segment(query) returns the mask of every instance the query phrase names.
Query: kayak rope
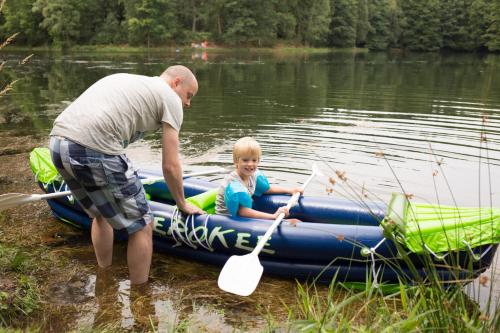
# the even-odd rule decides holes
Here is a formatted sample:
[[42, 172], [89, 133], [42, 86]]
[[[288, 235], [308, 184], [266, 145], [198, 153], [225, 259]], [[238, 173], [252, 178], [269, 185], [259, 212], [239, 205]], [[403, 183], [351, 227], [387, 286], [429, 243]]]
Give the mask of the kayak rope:
[[468, 243], [464, 240], [461, 241], [466, 245], [468, 249], [470, 254], [474, 261], [478, 261], [482, 259], [491, 249], [493, 245], [494, 244], [490, 244], [486, 250], [480, 255], [479, 255], [475, 253], [474, 252], [469, 243]]
[[[196, 233], [196, 229], [201, 227], [195, 227], [195, 215], [188, 215], [185, 221], [183, 222], [182, 213], [176, 206], [172, 215], [171, 223], [172, 235], [177, 245], [181, 245], [183, 243], [196, 250], [198, 245], [202, 247], [209, 251], [213, 252], [214, 250], [208, 241], [208, 229], [207, 227], [210, 215], [207, 215], [202, 228], [203, 232], [200, 239]], [[188, 226], [190, 217], [191, 219], [191, 230]], [[197, 242], [193, 242], [193, 235], [196, 241]], [[184, 226], [183, 230], [179, 227]], [[190, 233], [192, 234], [190, 237]]]
[[[474, 261], [478, 261], [482, 259], [491, 249], [493, 245], [494, 244], [490, 244], [481, 254], [476, 254], [473, 250], [469, 243], [464, 240], [462, 240], [462, 242], [467, 248], [471, 257]], [[422, 246], [438, 260], [441, 261], [445, 261], [446, 256], [447, 256], [452, 252], [449, 252], [443, 255], [439, 255], [432, 251], [427, 245], [426, 243]]]
[[206, 244], [207, 245], [203, 244], [203, 239], [200, 240], [197, 235], [195, 224], [195, 219], [194, 215], [192, 215], [188, 216], [186, 223], [189, 219], [190, 216], [191, 218], [192, 232], [195, 238], [199, 245], [208, 250], [211, 252], [215, 251], [214, 250], [208, 242], [208, 227], [207, 229], [208, 222], [210, 215], [208, 214], [207, 213], [204, 223], [202, 230], [203, 230], [202, 238], [204, 237]]
[[[179, 225], [183, 224], [182, 215], [181, 211], [176, 207], [175, 208], [172, 217], [171, 221], [172, 231], [172, 235], [177, 244], [179, 245], [183, 243], [191, 247], [192, 248], [196, 249], [196, 246], [188, 241], [188, 240], [184, 238], [182, 230], [180, 230]], [[176, 238], [178, 237], [179, 239]]]
[[424, 248], [438, 260], [441, 261], [445, 261], [446, 263], [445, 258], [451, 253], [449, 252], [445, 253], [447, 254], [441, 255], [440, 255], [432, 251], [428, 245], [424, 243], [423, 246]]
[[385, 242], [386, 238], [384, 237], [382, 240], [373, 247], [363, 249], [366, 251], [370, 254], [370, 258], [371, 262], [372, 262], [371, 267], [373, 278], [373, 286], [376, 288], [380, 287], [379, 286], [378, 279], [378, 275], [382, 266], [380, 266], [378, 270], [375, 269], [376, 265], [375, 264], [375, 254], [378, 247], [384, 242]]
[[[371, 262], [372, 262], [371, 267], [373, 279], [373, 285], [376, 289], [379, 285], [378, 280], [378, 276], [381, 267], [377, 270], [375, 270], [375, 255], [377, 248], [386, 240], [385, 236], [382, 240], [373, 247], [369, 248], [362, 248], [362, 254], [369, 254]], [[480, 255], [475, 253], [468, 242], [461, 240], [467, 248], [471, 256], [474, 261], [479, 261], [493, 248], [493, 244], [490, 244]], [[434, 252], [425, 244], [423, 244], [423, 247], [438, 260], [443, 262], [448, 265], [445, 259], [451, 252], [447, 252], [445, 255], [440, 255]]]

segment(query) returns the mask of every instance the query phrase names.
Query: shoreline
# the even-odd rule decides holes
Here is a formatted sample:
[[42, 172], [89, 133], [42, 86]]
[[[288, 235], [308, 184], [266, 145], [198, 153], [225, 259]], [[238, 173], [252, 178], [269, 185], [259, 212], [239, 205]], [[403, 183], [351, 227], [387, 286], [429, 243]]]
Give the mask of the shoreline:
[[296, 54], [321, 54], [339, 52], [344, 52], [365, 53], [370, 51], [365, 48], [319, 48], [300, 46], [289, 46], [263, 47], [240, 47], [212, 46], [204, 48], [196, 48], [186, 45], [181, 46], [143, 47], [138, 47], [126, 45], [76, 45], [66, 48], [59, 46], [38, 46], [34, 47], [26, 46], [9, 45], [8, 52], [43, 52], [66, 53], [81, 52], [104, 53], [152, 53], [169, 52], [176, 53], [197, 52], [232, 53], [246, 52], [259, 53], [275, 53], [290, 52]]

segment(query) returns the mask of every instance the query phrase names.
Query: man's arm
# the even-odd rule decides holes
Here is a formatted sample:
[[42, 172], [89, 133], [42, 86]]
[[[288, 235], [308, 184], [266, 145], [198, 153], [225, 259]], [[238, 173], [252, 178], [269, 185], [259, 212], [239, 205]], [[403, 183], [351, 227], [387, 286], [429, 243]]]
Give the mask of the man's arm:
[[163, 123], [162, 146], [162, 171], [170, 192], [176, 202], [178, 208], [186, 214], [203, 214], [204, 212], [197, 207], [185, 201], [183, 186], [183, 178], [182, 167], [179, 155], [179, 145], [178, 132], [167, 123]]

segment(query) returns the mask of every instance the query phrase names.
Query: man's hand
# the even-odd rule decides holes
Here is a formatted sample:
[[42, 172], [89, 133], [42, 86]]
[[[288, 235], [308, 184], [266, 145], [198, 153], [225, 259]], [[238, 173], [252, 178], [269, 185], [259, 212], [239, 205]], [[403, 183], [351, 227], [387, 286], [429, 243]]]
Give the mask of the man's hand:
[[184, 206], [180, 207], [179, 205], [178, 207], [181, 211], [188, 215], [199, 214], [199, 215], [204, 214], [205, 214], [205, 211], [204, 211], [198, 207], [188, 202], [186, 202]]

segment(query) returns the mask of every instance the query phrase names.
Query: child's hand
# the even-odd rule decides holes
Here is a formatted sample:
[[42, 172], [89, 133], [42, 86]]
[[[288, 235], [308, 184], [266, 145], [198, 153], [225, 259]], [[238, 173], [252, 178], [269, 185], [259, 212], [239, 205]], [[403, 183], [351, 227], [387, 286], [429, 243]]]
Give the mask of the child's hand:
[[289, 194], [292, 195], [298, 192], [302, 195], [303, 195], [304, 191], [305, 190], [301, 187], [295, 187], [297, 188], [292, 188], [289, 190]]
[[279, 207], [275, 213], [273, 215], [274, 219], [277, 219], [280, 214], [283, 213], [285, 214], [285, 219], [289, 214], [289, 212], [286, 206], [281, 206], [283, 207]]
[[294, 218], [290, 219], [285, 220], [289, 223], [290, 223], [291, 226], [296, 227], [297, 225], [297, 223], [301, 222], [301, 220]]

